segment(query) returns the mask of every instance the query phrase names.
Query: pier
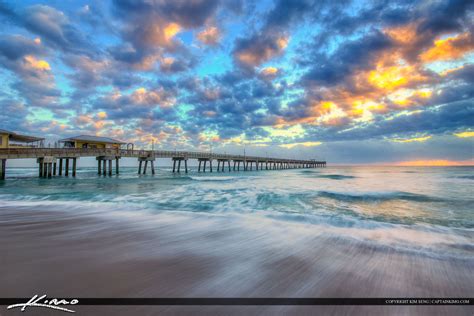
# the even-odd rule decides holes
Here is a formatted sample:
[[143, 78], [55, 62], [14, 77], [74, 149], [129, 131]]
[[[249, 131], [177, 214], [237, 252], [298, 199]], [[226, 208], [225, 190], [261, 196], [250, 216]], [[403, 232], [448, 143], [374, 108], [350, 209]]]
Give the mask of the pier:
[[[116, 148], [0, 148], [0, 180], [5, 180], [6, 174], [7, 160], [28, 158], [37, 160], [38, 166], [38, 174], [40, 178], [51, 178], [62, 175], [75, 177], [77, 172], [78, 160], [83, 157], [95, 157], [97, 161], [97, 169], [98, 175], [107, 176], [118, 175], [120, 171], [119, 162], [121, 158], [138, 158], [138, 174], [146, 174], [148, 169], [153, 176], [155, 173], [155, 167], [154, 163], [157, 158], [169, 158], [173, 164], [172, 173], [188, 172], [188, 159], [198, 160], [198, 172], [213, 172], [213, 161], [217, 162], [215, 172], [238, 172], [242, 163], [243, 171], [278, 170], [300, 168], [315, 168], [326, 167], [326, 161], [289, 159], [266, 157], [224, 154], [204, 152], [151, 150], [132, 150]], [[112, 167], [115, 162], [115, 173]]]

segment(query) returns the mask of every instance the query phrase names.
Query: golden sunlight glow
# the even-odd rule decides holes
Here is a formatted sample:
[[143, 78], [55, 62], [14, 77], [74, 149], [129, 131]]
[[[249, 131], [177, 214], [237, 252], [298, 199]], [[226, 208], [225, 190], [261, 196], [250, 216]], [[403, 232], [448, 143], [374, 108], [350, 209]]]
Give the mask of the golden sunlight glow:
[[418, 160], [414, 161], [407, 161], [395, 163], [394, 165], [399, 166], [473, 166], [474, 164], [474, 160], [461, 161], [439, 160]]
[[388, 90], [392, 90], [400, 86], [406, 85], [411, 77], [415, 76], [414, 71], [412, 66], [399, 66], [381, 67], [377, 66], [377, 69], [369, 72], [368, 79], [369, 83], [379, 88]]
[[339, 124], [341, 118], [347, 117], [347, 114], [333, 102], [332, 102], [325, 101], [320, 103], [320, 109], [323, 114], [319, 117], [318, 116], [317, 122], [321, 124], [330, 125], [338, 125], [338, 122]]
[[39, 44], [37, 45], [41, 44], [41, 39], [38, 37], [34, 39], [35, 44]]
[[322, 144], [322, 142], [299, 142], [301, 143], [298, 143], [282, 144], [278, 146], [281, 147], [285, 148], [290, 149], [297, 146], [311, 147], [318, 146]]
[[107, 113], [103, 111], [97, 113], [97, 117], [100, 119], [104, 119], [107, 118]]
[[474, 131], [467, 131], [465, 132], [455, 133], [454, 135], [458, 137], [463, 138], [474, 137]]
[[28, 55], [24, 57], [24, 59], [31, 68], [38, 70], [51, 70], [49, 63], [43, 60], [37, 60], [34, 56]]
[[174, 37], [175, 35], [181, 31], [181, 26], [178, 24], [173, 22], [171, 23], [170, 23], [165, 27], [163, 31], [165, 39], [168, 41]]
[[419, 137], [407, 139], [393, 139], [390, 141], [394, 142], [401, 143], [420, 142], [423, 142], [432, 138], [432, 136], [426, 136], [424, 137]]
[[263, 74], [265, 76], [270, 76], [274, 75], [278, 73], [278, 68], [272, 67], [266, 67], [261, 70], [261, 74]]

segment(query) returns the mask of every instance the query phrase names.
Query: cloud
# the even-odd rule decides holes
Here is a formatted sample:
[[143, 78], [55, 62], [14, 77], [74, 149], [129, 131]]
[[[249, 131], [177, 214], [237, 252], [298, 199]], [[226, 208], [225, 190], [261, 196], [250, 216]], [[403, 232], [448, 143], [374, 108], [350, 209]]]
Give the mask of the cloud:
[[27, 106], [23, 103], [16, 100], [2, 98], [0, 101], [0, 109], [3, 109], [0, 112], [0, 120], [2, 123], [2, 129], [19, 132], [23, 129], [28, 129], [27, 123], [25, 118], [28, 114], [29, 110]]
[[45, 54], [45, 50], [43, 46], [41, 46], [41, 42], [39, 42], [35, 39], [28, 38], [21, 35], [2, 35], [0, 38], [0, 54], [9, 60], [16, 60], [26, 55], [41, 55]]
[[[163, 58], [163, 53], [187, 53], [187, 49], [176, 38], [179, 32], [189, 29], [196, 29], [202, 27], [212, 18], [216, 11], [219, 3], [215, 0], [175, 1], [168, 0], [158, 1], [145, 1], [115, 0], [113, 3], [115, 13], [120, 19], [122, 26], [120, 34], [126, 44], [117, 47], [120, 52], [113, 53], [114, 57], [118, 60], [132, 64], [136, 67], [145, 70], [152, 70], [155, 62]], [[163, 70], [167, 71], [170, 69], [165, 66], [161, 66]]]
[[86, 39], [81, 31], [75, 27], [64, 13], [52, 7], [45, 5], [33, 5], [21, 10], [16, 10], [11, 8], [4, 4], [1, 5], [0, 13], [9, 18], [11, 22], [24, 27], [29, 31], [41, 37], [41, 42], [45, 42], [50, 47], [68, 52], [80, 54], [91, 55], [96, 52], [94, 46]]
[[34, 53], [39, 55], [44, 51], [40, 44], [32, 40], [19, 36], [5, 36], [0, 38], [0, 65], [15, 74], [18, 78], [11, 86], [14, 90], [18, 91], [19, 95], [27, 101], [30, 106], [38, 106], [57, 107], [57, 100], [60, 95], [60, 91], [56, 88], [54, 76], [49, 62], [34, 55]]
[[297, 1], [285, 0], [278, 0], [270, 11], [266, 15], [259, 31], [253, 33], [248, 36], [242, 37], [237, 39], [234, 46], [233, 53], [234, 59], [239, 66], [246, 68], [250, 68], [258, 66], [267, 61], [283, 54], [290, 40], [288, 29], [294, 24], [303, 22], [306, 15], [312, 11], [315, 15], [319, 10], [318, 5], [322, 5], [323, 2], [308, 0]]
[[255, 67], [281, 54], [288, 44], [289, 39], [284, 36], [268, 36], [259, 34], [255, 36], [247, 39], [241, 39], [237, 41], [233, 53], [234, 57], [239, 64], [246, 67]]
[[206, 28], [197, 34], [197, 36], [198, 40], [207, 45], [212, 46], [216, 46], [219, 42], [222, 36], [220, 30], [216, 27], [212, 26]]
[[155, 87], [141, 87], [137, 88], [128, 94], [123, 94], [119, 91], [115, 91], [93, 101], [93, 108], [95, 112], [106, 112], [108, 119], [117, 122], [124, 119], [155, 119], [161, 122], [166, 121], [170, 122], [176, 120], [176, 113], [174, 107], [175, 101], [174, 91], [167, 91], [162, 87], [159, 86]]
[[307, 61], [302, 65], [312, 65], [307, 72], [302, 78], [302, 85], [311, 85], [313, 84], [327, 86], [333, 86], [341, 83], [357, 71], [367, 69], [374, 66], [374, 60], [379, 53], [391, 47], [392, 43], [388, 37], [380, 32], [376, 31], [363, 37], [360, 39], [346, 42], [339, 47], [336, 51], [329, 55], [316, 54], [309, 56]]

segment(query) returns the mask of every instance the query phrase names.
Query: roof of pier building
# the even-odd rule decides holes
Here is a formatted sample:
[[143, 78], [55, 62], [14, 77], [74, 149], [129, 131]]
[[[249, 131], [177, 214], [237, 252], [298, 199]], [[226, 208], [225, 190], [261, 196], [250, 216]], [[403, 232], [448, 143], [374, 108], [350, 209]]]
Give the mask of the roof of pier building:
[[19, 142], [23, 142], [27, 143], [41, 141], [45, 139], [45, 138], [20, 134], [11, 131], [3, 130], [5, 129], [0, 129], [0, 134], [7, 135], [9, 136], [9, 140], [12, 141]]
[[114, 139], [107, 137], [96, 136], [90, 135], [78, 135], [80, 136], [71, 137], [59, 140], [59, 142], [92, 142], [97, 143], [116, 144], [124, 144], [126, 143], [115, 139]]

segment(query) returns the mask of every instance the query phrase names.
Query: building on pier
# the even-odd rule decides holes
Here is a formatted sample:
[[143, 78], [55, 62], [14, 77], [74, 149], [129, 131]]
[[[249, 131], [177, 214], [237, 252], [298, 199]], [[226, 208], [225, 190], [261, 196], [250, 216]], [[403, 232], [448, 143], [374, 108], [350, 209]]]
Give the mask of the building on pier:
[[60, 143], [63, 143], [63, 148], [83, 148], [104, 149], [119, 149], [127, 143], [107, 137], [87, 135], [78, 135], [80, 136], [71, 137], [59, 140]]
[[9, 131], [0, 129], [0, 148], [29, 148], [42, 147], [43, 145], [44, 138], [32, 136], [24, 135]]

